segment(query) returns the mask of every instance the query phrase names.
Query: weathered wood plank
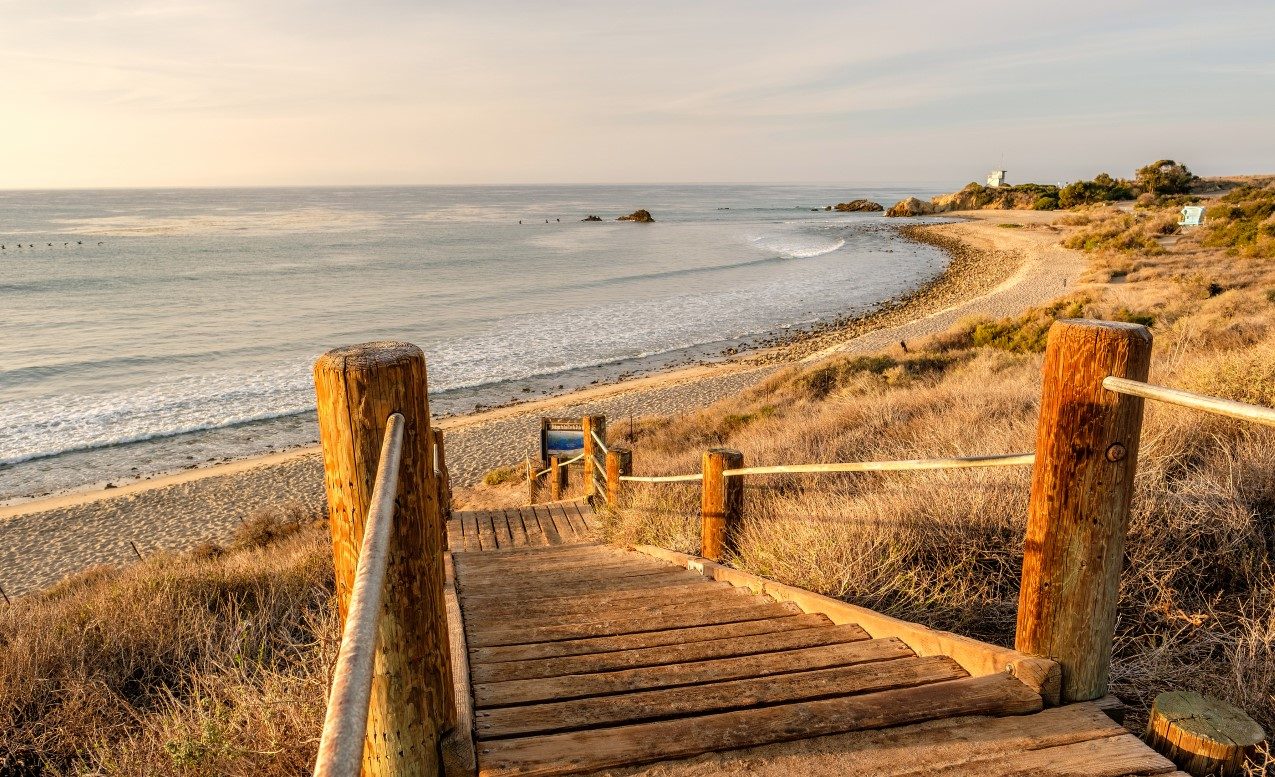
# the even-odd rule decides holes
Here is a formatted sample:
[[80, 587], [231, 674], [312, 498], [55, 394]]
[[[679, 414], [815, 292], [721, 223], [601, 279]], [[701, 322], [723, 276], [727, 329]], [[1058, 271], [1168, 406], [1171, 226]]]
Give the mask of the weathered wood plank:
[[671, 606], [698, 607], [714, 602], [724, 603], [736, 601], [749, 594], [736, 588], [717, 588], [718, 584], [693, 584], [653, 589], [642, 589], [623, 596], [611, 593], [514, 601], [493, 596], [475, 597], [475, 601], [467, 602], [466, 611], [469, 617], [536, 616], [543, 618], [564, 618], [570, 615], [589, 613], [600, 610], [627, 609], [664, 604]]
[[516, 510], [506, 511], [506, 518], [511, 534], [511, 547], [516, 548], [524, 548], [528, 546], [529, 542], [528, 534], [520, 511]]
[[[562, 545], [513, 549], [504, 550], [497, 554], [500, 558], [509, 559], [528, 559], [545, 558], [557, 555], [565, 558], [578, 553], [616, 552], [620, 550], [594, 542]], [[467, 558], [477, 563], [495, 562], [495, 558], [490, 554], [483, 552], [466, 554]], [[535, 514], [526, 509], [522, 514], [529, 520]]]
[[640, 649], [719, 639], [726, 639], [830, 625], [830, 620], [820, 614], [803, 614], [776, 618], [679, 629], [672, 629], [617, 636], [521, 645], [471, 649], [471, 662], [480, 664], [593, 654]]
[[675, 644], [632, 650], [476, 665], [471, 670], [472, 682], [481, 683], [585, 674], [673, 664], [782, 651], [867, 640], [871, 637], [858, 626], [843, 625], [765, 633], [757, 635]]
[[[1012, 752], [994, 758], [947, 768], [942, 773], [954, 777], [1018, 777], [1022, 775], [1066, 777], [1081, 775], [1088, 777], [1122, 777], [1173, 773], [1177, 769], [1172, 763], [1149, 748], [1133, 734], [1126, 732], [1117, 736], [1056, 746], [1043, 749]], [[913, 773], [918, 777], [935, 773], [928, 769]]]
[[[667, 586], [671, 584], [683, 584], [703, 578], [692, 572], [685, 570], [672, 569], [666, 572], [614, 579], [603, 579], [580, 581], [564, 581], [527, 587], [519, 586], [517, 590], [510, 593], [530, 599], [544, 598], [555, 594], [564, 596], [583, 595], [609, 591], [634, 591]], [[466, 589], [467, 576], [462, 573], [459, 577], [460, 587], [464, 595], [474, 595], [471, 589]], [[483, 590], [482, 596], [501, 595], [508, 596], [509, 593], [494, 594], [491, 588]]]
[[479, 738], [488, 739], [585, 729], [704, 714], [838, 696], [844, 696], [960, 679], [969, 675], [953, 661], [945, 657], [910, 658], [790, 674], [779, 683], [773, 677], [752, 678], [699, 685], [692, 689], [672, 688], [525, 706], [491, 709], [478, 712], [475, 719]]
[[476, 628], [505, 629], [539, 627], [545, 623], [568, 622], [574, 625], [625, 620], [651, 621], [665, 615], [678, 616], [688, 611], [712, 609], [726, 609], [757, 605], [773, 604], [773, 600], [766, 597], [711, 591], [709, 597], [634, 603], [619, 603], [609, 606], [601, 606], [592, 610], [565, 614], [537, 612], [519, 613], [515, 610], [497, 613], [470, 612], [466, 620]]
[[465, 545], [464, 547], [466, 552], [481, 552], [481, 547], [476, 517], [476, 513], [462, 513], [461, 519], [464, 529]]
[[1041, 697], [1009, 675], [991, 675], [860, 695], [713, 714], [685, 720], [660, 721], [593, 730], [482, 742], [479, 746], [480, 773], [488, 777], [567, 774], [673, 758], [684, 758], [702, 753], [844, 732], [893, 726], [951, 716], [978, 714], [1023, 714], [1041, 710]]
[[490, 513], [489, 511], [482, 511], [475, 515], [479, 540], [479, 549], [485, 551], [497, 549], [497, 545]]
[[536, 505], [528, 508], [524, 508], [536, 517], [547, 540], [550, 545], [563, 545], [567, 540], [562, 534], [547, 512], [540, 510]]
[[578, 572], [558, 571], [542, 574], [523, 574], [514, 564], [504, 570], [481, 573], [465, 572], [462, 577], [462, 584], [468, 594], [480, 596], [509, 589], [512, 575], [516, 575], [519, 590], [555, 590], [561, 585], [578, 589], [596, 581], [616, 583], [627, 580], [678, 573], [685, 571], [669, 566], [640, 567], [622, 563], [595, 568], [585, 568]]
[[[514, 535], [512, 527], [510, 523], [511, 515], [511, 511], [505, 509], [494, 515], [494, 520], [498, 543], [503, 548], [511, 548], [515, 547]], [[518, 521], [518, 516], [516, 511], [512, 511], [512, 518]]]
[[481, 708], [595, 696], [641, 690], [774, 675], [914, 656], [904, 643], [895, 638], [845, 643], [779, 652], [593, 674], [491, 683], [475, 683], [474, 688], [476, 705]]
[[476, 647], [523, 644], [623, 634], [777, 617], [800, 612], [794, 605], [772, 603], [768, 604], [751, 603], [736, 607], [711, 610], [691, 610], [638, 618], [600, 620], [591, 622], [504, 629], [488, 629], [472, 632], [471, 643]]

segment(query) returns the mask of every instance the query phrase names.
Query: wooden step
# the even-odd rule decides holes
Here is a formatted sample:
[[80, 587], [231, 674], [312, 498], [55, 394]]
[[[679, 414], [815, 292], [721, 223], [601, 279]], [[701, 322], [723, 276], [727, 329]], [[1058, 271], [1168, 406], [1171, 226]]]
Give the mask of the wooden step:
[[685, 603], [697, 607], [699, 602], [727, 596], [748, 595], [750, 591], [732, 586], [724, 582], [710, 581], [694, 582], [623, 592], [609, 592], [565, 597], [561, 596], [513, 600], [506, 594], [483, 596], [466, 596], [464, 612], [484, 617], [506, 615], [536, 615], [558, 617], [579, 613], [586, 613], [611, 607], [632, 607], [671, 602]]
[[687, 688], [662, 689], [524, 706], [482, 710], [475, 714], [478, 735], [485, 740], [593, 728], [719, 712], [908, 687], [963, 678], [968, 674], [949, 657], [936, 656], [924, 658], [908, 658], [784, 675], [781, 681], [768, 677], [710, 683]]
[[836, 644], [778, 652], [591, 674], [487, 683], [475, 683], [473, 687], [476, 707], [481, 708], [580, 698], [648, 689], [692, 685], [710, 682], [776, 675], [915, 656], [901, 640], [890, 638]]
[[668, 571], [634, 577], [585, 581], [563, 581], [554, 585], [522, 586], [512, 582], [514, 575], [510, 574], [511, 582], [503, 592], [497, 593], [490, 588], [484, 589], [482, 594], [472, 593], [461, 584], [461, 595], [467, 598], [473, 595], [491, 596], [503, 594], [509, 601], [557, 596], [589, 595], [598, 593], [646, 589], [695, 582], [704, 580], [699, 574], [685, 569], [669, 568]]
[[705, 640], [725, 639], [830, 625], [831, 621], [823, 614], [802, 614], [768, 619], [677, 629], [668, 629], [624, 635], [509, 646], [470, 649], [471, 662], [477, 664], [603, 653], [679, 644]]
[[614, 635], [771, 618], [800, 613], [800, 609], [791, 603], [745, 603], [735, 607], [710, 610], [694, 609], [648, 617], [506, 629], [482, 629], [469, 632], [469, 644], [474, 647], [487, 647], [545, 642]]
[[683, 758], [704, 753], [851, 731], [901, 725], [938, 718], [985, 714], [1025, 714], [1041, 710], [1041, 697], [1008, 674], [962, 679], [872, 693], [727, 712], [694, 717], [545, 735], [482, 741], [478, 744], [479, 772], [486, 777], [569, 774], [675, 758]]
[[508, 590], [510, 576], [516, 574], [520, 588], [552, 587], [561, 582], [586, 582], [637, 577], [683, 570], [668, 564], [637, 564], [626, 561], [620, 561], [562, 570], [552, 570], [540, 573], [511, 566], [504, 569], [474, 571], [464, 567], [458, 567], [458, 583], [465, 591], [480, 595], [493, 591]]
[[571, 656], [496, 663], [471, 663], [471, 676], [474, 683], [487, 683], [586, 674], [700, 661], [861, 641], [871, 639], [865, 630], [854, 624], [847, 624], [718, 639], [680, 643], [648, 648]]
[[523, 616], [506, 614], [494, 616], [470, 614], [465, 623], [474, 630], [508, 630], [541, 628], [542, 624], [558, 622], [575, 626], [614, 624], [613, 628], [604, 632], [612, 634], [628, 633], [623, 624], [667, 623], [668, 619], [680, 617], [691, 610], [708, 611], [727, 610], [774, 605], [774, 600], [766, 596], [727, 592], [720, 592], [710, 598], [697, 600], [691, 607], [681, 600], [649, 604], [630, 604], [626, 606], [600, 607], [590, 612], [565, 614], [567, 615], [538, 613]]

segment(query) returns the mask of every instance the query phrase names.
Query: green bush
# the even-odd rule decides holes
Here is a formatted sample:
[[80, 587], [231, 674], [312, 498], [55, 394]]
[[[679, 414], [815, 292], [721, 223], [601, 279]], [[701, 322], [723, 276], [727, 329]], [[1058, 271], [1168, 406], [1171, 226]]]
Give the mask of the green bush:
[[1060, 207], [1067, 208], [1083, 205], [1134, 199], [1134, 189], [1128, 181], [1116, 179], [1106, 173], [1101, 173], [1092, 180], [1074, 182], [1062, 188], [1058, 194], [1058, 203]]
[[1166, 195], [1183, 194], [1187, 192], [1191, 184], [1196, 178], [1184, 164], [1179, 164], [1171, 160], [1160, 160], [1138, 169], [1135, 176], [1136, 185], [1141, 191], [1155, 195]]
[[1205, 214], [1205, 234], [1202, 241], [1205, 246], [1225, 248], [1239, 255], [1269, 258], [1275, 257], [1275, 190], [1243, 186], [1220, 198], [1219, 204], [1209, 207]]
[[1039, 198], [1035, 201], [1032, 207], [1033, 210], [1038, 210], [1051, 211], [1059, 208], [1059, 200], [1057, 196], [1050, 196], [1046, 195]]

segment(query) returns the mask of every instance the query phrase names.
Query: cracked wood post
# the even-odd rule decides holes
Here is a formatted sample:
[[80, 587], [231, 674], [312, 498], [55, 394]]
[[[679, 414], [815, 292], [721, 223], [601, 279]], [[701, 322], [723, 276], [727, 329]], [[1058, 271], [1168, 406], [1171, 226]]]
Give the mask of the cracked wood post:
[[528, 493], [529, 505], [535, 505], [537, 494], [537, 472], [539, 469], [538, 463], [533, 461], [529, 456], [526, 461], [526, 467], [528, 487]]
[[549, 458], [549, 469], [550, 501], [557, 501], [561, 500], [566, 489], [566, 477], [567, 467], [562, 467], [560, 463], [561, 459], [559, 456], [555, 455]]
[[331, 350], [318, 358], [314, 368], [318, 414], [335, 568], [337, 606], [343, 625], [346, 617], [385, 428], [390, 414], [400, 412], [405, 420], [402, 457], [375, 654], [375, 666], [363, 756], [363, 775], [438, 775], [440, 738], [455, 724], [455, 707], [444, 596], [445, 578], [443, 532], [434, 475], [425, 358], [419, 347], [404, 342], [374, 342]]
[[1109, 375], [1143, 381], [1147, 380], [1153, 338], [1143, 326], [1110, 322], [1071, 320], [1053, 323], [1047, 343], [1017, 621], [1016, 646], [1019, 651], [1056, 660], [1062, 669], [1062, 703], [1099, 699], [1106, 694], [1124, 544], [1130, 511], [1144, 400], [1108, 391], [1100, 384]]
[[584, 494], [590, 502], [605, 495], [599, 492], [595, 481], [601, 479], [604, 470], [600, 471], [604, 465], [598, 458], [598, 450], [593, 438], [594, 434], [605, 443], [606, 437], [606, 418], [602, 415], [587, 415], [582, 417], [583, 449]]
[[632, 451], [626, 448], [611, 448], [606, 455], [607, 493], [607, 501], [610, 506], [614, 506], [618, 504], [623, 484], [619, 477], [632, 475]]
[[723, 561], [728, 552], [735, 550], [740, 526], [743, 496], [743, 480], [739, 477], [725, 478], [722, 473], [728, 469], [742, 468], [744, 456], [738, 451], [722, 448], [713, 448], [704, 452], [702, 462], [701, 541], [701, 556], [714, 561]]
[[1155, 698], [1144, 738], [1151, 747], [1168, 758], [1189, 774], [1199, 777], [1210, 775], [1237, 777], [1244, 774], [1247, 763], [1265, 737], [1263, 729], [1239, 708], [1194, 692], [1165, 692]]

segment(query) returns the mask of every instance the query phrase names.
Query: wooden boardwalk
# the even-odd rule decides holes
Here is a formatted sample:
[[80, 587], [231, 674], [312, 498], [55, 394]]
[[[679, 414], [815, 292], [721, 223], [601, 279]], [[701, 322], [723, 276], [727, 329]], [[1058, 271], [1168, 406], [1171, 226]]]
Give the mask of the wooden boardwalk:
[[1045, 710], [1041, 694], [1007, 672], [973, 676], [949, 655], [919, 655], [901, 637], [873, 635], [856, 623], [839, 622], [649, 555], [597, 542], [595, 517], [585, 502], [565, 502], [518, 509], [456, 514], [447, 527], [466, 644], [478, 772], [482, 775], [549, 775], [579, 773], [822, 736], [860, 732], [844, 750], [854, 773], [890, 775], [1141, 775], [1174, 773], [1174, 767], [1089, 703]]

